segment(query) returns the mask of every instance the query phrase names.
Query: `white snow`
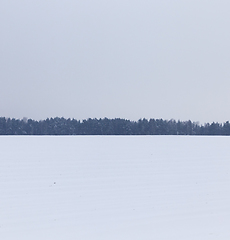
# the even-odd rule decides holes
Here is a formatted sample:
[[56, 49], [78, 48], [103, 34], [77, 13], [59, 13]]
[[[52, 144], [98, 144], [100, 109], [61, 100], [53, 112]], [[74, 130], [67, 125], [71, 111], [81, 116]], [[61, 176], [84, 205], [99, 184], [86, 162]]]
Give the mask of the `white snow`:
[[78, 240], [197, 240], [230, 240], [230, 234], [230, 137], [152, 136], [70, 136], [66, 137], [54, 136], [31, 136], [27, 137], [1, 136], [0, 144], [0, 239], [7, 240]]

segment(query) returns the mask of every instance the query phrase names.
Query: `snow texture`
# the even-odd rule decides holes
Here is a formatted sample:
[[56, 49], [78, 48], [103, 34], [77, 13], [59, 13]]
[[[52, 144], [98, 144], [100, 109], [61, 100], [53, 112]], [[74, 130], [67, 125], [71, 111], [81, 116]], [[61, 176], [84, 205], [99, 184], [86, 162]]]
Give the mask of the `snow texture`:
[[70, 136], [66, 137], [54, 136], [31, 136], [27, 137], [3, 136], [0, 140], [0, 239], [9, 240], [52, 240], [129, 240], [226, 240], [230, 239], [229, 225], [230, 221], [230, 137], [152, 136]]

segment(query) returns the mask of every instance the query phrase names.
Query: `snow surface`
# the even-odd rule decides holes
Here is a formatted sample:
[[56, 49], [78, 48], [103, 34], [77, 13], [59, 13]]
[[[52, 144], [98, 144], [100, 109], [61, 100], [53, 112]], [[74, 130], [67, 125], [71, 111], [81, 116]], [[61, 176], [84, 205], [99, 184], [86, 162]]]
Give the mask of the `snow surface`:
[[124, 240], [230, 240], [230, 220], [230, 137], [148, 136], [70, 136], [66, 137], [54, 136], [27, 137], [3, 136], [0, 141], [0, 239], [9, 240], [23, 239], [28, 240]]

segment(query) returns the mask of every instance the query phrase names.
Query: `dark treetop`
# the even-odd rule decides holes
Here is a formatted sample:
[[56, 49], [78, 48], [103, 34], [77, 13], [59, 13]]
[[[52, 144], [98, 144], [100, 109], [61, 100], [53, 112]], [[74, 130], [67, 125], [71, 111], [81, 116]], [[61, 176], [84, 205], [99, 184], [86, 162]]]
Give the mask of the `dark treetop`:
[[106, 118], [102, 119], [89, 119], [81, 121], [73, 119], [57, 118], [49, 118], [45, 120], [35, 121], [36, 120], [26, 119], [20, 120], [1, 117], [0, 120], [0, 135], [230, 135], [230, 124], [228, 121], [222, 124], [218, 123], [208, 123], [201, 125], [195, 122], [187, 121], [164, 120], [160, 119], [141, 119], [137, 121], [132, 121], [118, 118], [114, 119], [110, 119]]

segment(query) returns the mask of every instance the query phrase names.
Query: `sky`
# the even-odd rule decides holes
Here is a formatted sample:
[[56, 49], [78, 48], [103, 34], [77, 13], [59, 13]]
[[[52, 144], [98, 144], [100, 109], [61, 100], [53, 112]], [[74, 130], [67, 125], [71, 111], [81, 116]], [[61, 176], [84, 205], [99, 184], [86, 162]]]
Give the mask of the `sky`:
[[224, 122], [230, 120], [230, 83], [229, 79], [230, 75], [230, 18], [229, 14], [230, 2], [226, 0], [172, 0], [100, 0], [96, 1], [88, 0], [20, 0], [2, 0], [0, 6], [0, 117], [21, 118], [25, 117], [39, 120], [51, 117], [61, 117], [78, 119], [97, 118], [124, 118], [132, 120], [137, 120], [141, 118], [157, 118], [206, 122]]

